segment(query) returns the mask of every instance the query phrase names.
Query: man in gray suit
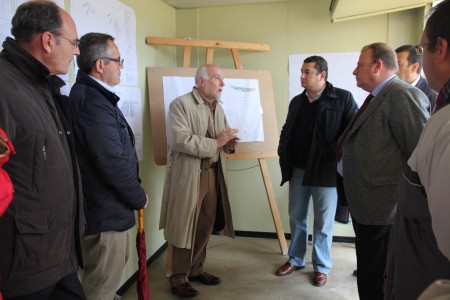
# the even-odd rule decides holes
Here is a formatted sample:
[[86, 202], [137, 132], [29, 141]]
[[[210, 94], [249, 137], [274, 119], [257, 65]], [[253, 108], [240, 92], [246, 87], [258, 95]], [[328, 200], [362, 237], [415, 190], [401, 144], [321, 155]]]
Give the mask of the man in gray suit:
[[382, 299], [383, 276], [386, 264], [386, 256], [391, 227], [396, 210], [395, 191], [402, 172], [408, 168], [406, 162], [415, 147], [428, 116], [429, 101], [422, 92], [398, 78], [396, 72], [398, 68], [396, 54], [389, 46], [383, 43], [375, 43], [362, 48], [358, 63], [353, 73], [356, 77], [357, 86], [371, 93], [340, 138], [338, 144], [338, 170], [343, 176], [344, 188], [353, 222], [356, 238], [355, 244], [356, 248], [358, 273], [357, 280], [360, 299]]
[[420, 75], [422, 68], [422, 56], [423, 50], [420, 45], [415, 46], [411, 45], [403, 45], [394, 50], [396, 51], [399, 68], [397, 74], [399, 78], [412, 85], [418, 88], [424, 92], [428, 98], [430, 103], [429, 111], [431, 115], [435, 110], [435, 105], [437, 94], [437, 92], [430, 87], [429, 87], [427, 79]]

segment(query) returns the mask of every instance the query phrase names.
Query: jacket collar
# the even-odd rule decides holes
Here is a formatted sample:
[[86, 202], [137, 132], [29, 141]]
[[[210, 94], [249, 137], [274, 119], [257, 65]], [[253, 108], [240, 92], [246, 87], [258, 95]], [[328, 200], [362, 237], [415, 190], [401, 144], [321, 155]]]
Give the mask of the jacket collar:
[[[337, 94], [333, 86], [330, 82], [326, 81], [326, 85], [319, 99], [315, 100], [318, 101], [324, 101], [324, 100], [337, 98]], [[307, 100], [308, 98], [306, 90], [306, 88], [302, 93], [304, 97], [306, 97]]]
[[115, 107], [120, 99], [116, 94], [108, 90], [101, 85], [92, 78], [86, 73], [81, 70], [78, 70], [76, 81], [76, 83], [81, 84], [83, 84], [91, 87], [97, 90], [105, 96], [113, 105]]
[[46, 66], [45, 66], [28, 52], [19, 45], [13, 38], [7, 37], [3, 44], [3, 49], [1, 53], [1, 56], [5, 57], [10, 63], [16, 66], [16, 68], [37, 85], [49, 85], [50, 79], [50, 72]]

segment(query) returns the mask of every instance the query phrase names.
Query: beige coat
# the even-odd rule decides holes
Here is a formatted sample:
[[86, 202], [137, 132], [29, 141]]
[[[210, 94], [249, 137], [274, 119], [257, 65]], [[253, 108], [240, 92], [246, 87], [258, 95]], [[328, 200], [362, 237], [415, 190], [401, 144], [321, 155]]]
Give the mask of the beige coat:
[[[191, 92], [177, 98], [170, 105], [167, 123], [167, 130], [168, 150], [166, 175], [163, 193], [162, 204], [159, 229], [164, 229], [164, 236], [167, 241], [177, 247], [191, 249], [197, 220], [196, 207], [200, 186], [201, 161], [205, 158], [213, 157], [217, 151], [217, 144], [215, 139], [206, 137], [208, 126], [209, 109], [194, 86]], [[223, 168], [224, 164], [223, 151], [220, 151], [220, 164], [218, 172], [219, 184], [225, 223], [224, 234], [234, 238], [234, 232], [227, 190], [227, 184]], [[215, 110], [215, 129], [217, 134], [229, 127], [222, 107], [218, 104]]]

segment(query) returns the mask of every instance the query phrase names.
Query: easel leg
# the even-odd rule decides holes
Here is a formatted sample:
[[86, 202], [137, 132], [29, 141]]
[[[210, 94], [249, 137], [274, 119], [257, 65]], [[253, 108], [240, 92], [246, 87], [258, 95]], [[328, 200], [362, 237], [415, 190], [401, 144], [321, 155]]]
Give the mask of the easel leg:
[[287, 245], [285, 237], [283, 228], [282, 227], [279, 213], [272, 184], [271, 183], [268, 170], [267, 163], [265, 158], [258, 158], [259, 163], [268, 199], [275, 227], [277, 234], [280, 247], [283, 255], [286, 255], [288, 251], [287, 249]]

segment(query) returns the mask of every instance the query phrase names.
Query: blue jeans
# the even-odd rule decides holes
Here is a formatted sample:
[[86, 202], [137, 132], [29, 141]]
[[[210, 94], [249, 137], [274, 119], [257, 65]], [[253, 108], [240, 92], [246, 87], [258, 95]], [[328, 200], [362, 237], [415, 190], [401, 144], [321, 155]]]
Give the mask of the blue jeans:
[[311, 187], [302, 185], [304, 170], [299, 168], [294, 167], [293, 172], [289, 184], [289, 211], [291, 234], [291, 241], [288, 253], [290, 263], [299, 267], [305, 266], [305, 259], [308, 241], [308, 222], [311, 196], [312, 196], [314, 213], [313, 242], [312, 260], [314, 271], [326, 274], [330, 272], [332, 265], [332, 259], [331, 248], [333, 233], [333, 228], [337, 202], [337, 195], [335, 187]]

